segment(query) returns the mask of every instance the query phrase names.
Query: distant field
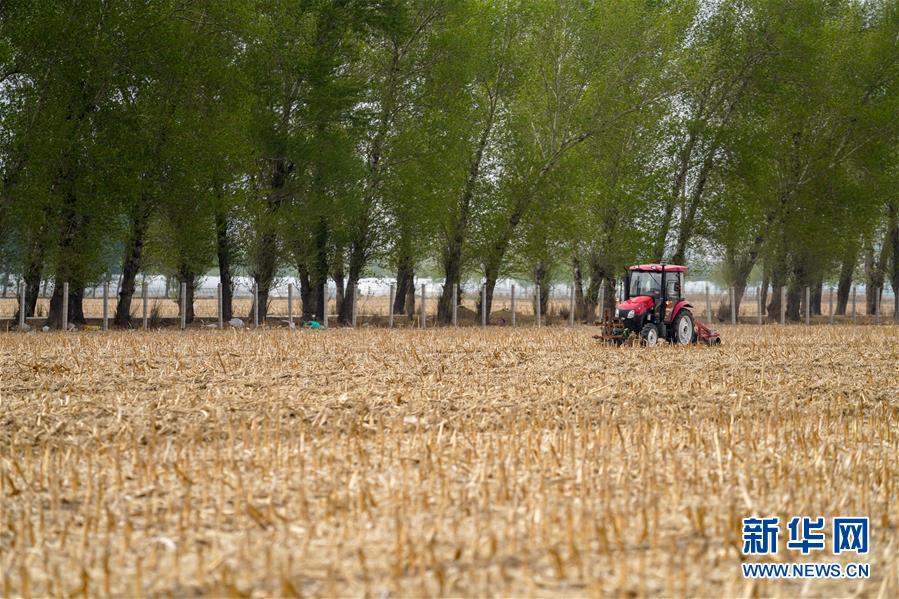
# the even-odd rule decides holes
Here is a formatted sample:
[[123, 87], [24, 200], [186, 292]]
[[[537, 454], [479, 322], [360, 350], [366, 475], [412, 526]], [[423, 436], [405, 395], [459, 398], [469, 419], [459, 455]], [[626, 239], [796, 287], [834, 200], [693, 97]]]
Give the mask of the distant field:
[[[0, 335], [0, 557], [3, 596], [140, 595], [412, 596], [481, 595], [850, 596], [899, 596], [899, 327], [744, 327], [722, 327], [723, 347], [609, 348], [592, 340], [593, 327], [402, 330], [97, 332]], [[872, 550], [868, 556], [801, 556], [782, 547], [775, 560], [867, 561], [872, 569], [868, 580], [747, 582], [740, 572], [742, 517], [870, 516]]]

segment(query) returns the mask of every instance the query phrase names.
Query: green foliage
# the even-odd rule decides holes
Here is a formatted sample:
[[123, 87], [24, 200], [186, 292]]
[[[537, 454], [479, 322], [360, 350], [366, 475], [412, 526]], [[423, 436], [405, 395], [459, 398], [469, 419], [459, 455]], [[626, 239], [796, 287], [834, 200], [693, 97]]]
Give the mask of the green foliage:
[[0, 270], [28, 270], [86, 285], [122, 268], [109, 266], [143, 232], [143, 269], [199, 276], [216, 264], [216, 219], [224, 218], [239, 267], [261, 280], [286, 266], [321, 283], [333, 273], [415, 263], [455, 269], [467, 274], [532, 276], [538, 266], [566, 279], [575, 258], [591, 279], [613, 276], [630, 262], [676, 257], [707, 269], [718, 259], [730, 283], [763, 274], [803, 282], [830, 278], [866, 244], [879, 251], [888, 228], [886, 207], [895, 199], [899, 121], [899, 8], [888, 0], [626, 1], [558, 0], [424, 0], [178, 1], [63, 4], [16, 0], [0, 7]]

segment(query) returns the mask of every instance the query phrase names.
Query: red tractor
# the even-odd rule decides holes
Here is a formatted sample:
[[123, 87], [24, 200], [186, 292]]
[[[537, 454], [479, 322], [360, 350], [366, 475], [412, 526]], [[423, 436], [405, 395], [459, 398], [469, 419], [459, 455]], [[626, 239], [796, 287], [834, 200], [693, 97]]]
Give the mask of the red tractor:
[[699, 342], [716, 345], [721, 343], [719, 334], [696, 321], [693, 315], [693, 307], [683, 296], [685, 266], [665, 264], [646, 264], [629, 267], [624, 278], [623, 301], [618, 304], [613, 318], [605, 317], [603, 338], [621, 344], [639, 335], [640, 343], [653, 347], [661, 340], [683, 345]]

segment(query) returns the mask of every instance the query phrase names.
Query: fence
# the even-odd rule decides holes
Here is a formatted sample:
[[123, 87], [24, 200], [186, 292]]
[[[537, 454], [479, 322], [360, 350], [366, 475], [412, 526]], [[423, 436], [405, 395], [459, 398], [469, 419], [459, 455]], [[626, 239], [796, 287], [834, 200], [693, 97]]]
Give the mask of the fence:
[[[837, 314], [838, 301], [837, 290], [832, 287], [823, 289], [820, 300], [820, 313], [813, 312], [811, 308], [819, 303], [812, 300], [811, 288], [807, 287], [801, 290], [800, 317], [798, 322], [806, 324], [879, 324], [894, 321], [899, 325], [899, 317], [895, 310], [895, 296], [884, 293], [875, 299], [873, 309], [868, 309], [868, 297], [863, 293], [859, 293], [857, 287], [853, 286], [849, 291], [844, 314]], [[772, 297], [772, 290], [765, 294], [760, 286], [747, 288], [737, 309], [734, 287], [718, 293], [712, 293], [706, 286], [702, 308], [694, 304], [696, 317], [709, 322], [720, 322], [730, 324], [763, 324], [767, 323], [786, 324], [788, 302], [787, 291], [784, 287], [780, 290], [779, 307], [775, 314], [769, 314], [768, 310]], [[767, 300], [765, 306], [762, 302], [763, 298]]]
[[[547, 313], [543, 315], [539, 286], [522, 289], [512, 284], [508, 294], [494, 295], [490, 314], [481, 311], [478, 319], [478, 305], [486, 303], [487, 288], [482, 284], [476, 293], [458, 295], [457, 287], [452, 290], [451, 326], [469, 325], [485, 327], [489, 324], [516, 326], [522, 324], [540, 327], [547, 324], [577, 324], [577, 307], [573, 285], [560, 297], [547, 297]], [[739, 303], [733, 288], [713, 293], [707, 285], [702, 298], [691, 297], [695, 318], [706, 323], [744, 324], [787, 323], [786, 289], [781, 289], [779, 313], [770, 315], [763, 303], [762, 287], [747, 288]], [[360, 295], [357, 289], [349, 319], [348, 326], [428, 327], [437, 325], [438, 297], [422, 284], [415, 294], [415, 309], [399, 315], [394, 312], [396, 293], [395, 285], [390, 283], [388, 295]], [[825, 289], [820, 300], [821, 314], [812, 314], [811, 288], [805, 288], [801, 303], [800, 322], [807, 324], [880, 324], [899, 320], [893, 309], [895, 298], [878, 298], [869, 312], [867, 298], [853, 287], [849, 295], [845, 314], [836, 315], [837, 302], [836, 289]], [[182, 329], [187, 328], [186, 284], [182, 284], [177, 297], [150, 295], [145, 282], [132, 300], [131, 325], [146, 329], [176, 323]], [[303, 316], [297, 312], [293, 284], [287, 286], [287, 296], [269, 296], [264, 322], [259, 318], [258, 291], [254, 285], [250, 294], [234, 296], [231, 312], [241, 320], [235, 326], [295, 325]], [[227, 325], [222, 315], [222, 291], [220, 283], [214, 295], [196, 295], [193, 300], [194, 319], [201, 325], [222, 328]], [[101, 295], [83, 299], [85, 317], [104, 330], [109, 329], [110, 311], [110, 286], [108, 282], [102, 285]], [[25, 299], [25, 287], [20, 284], [16, 298], [2, 298], [0, 317], [9, 321]], [[20, 310], [17, 325], [22, 330], [29, 321], [40, 323], [49, 311], [49, 297], [40, 297], [33, 317], [27, 318]], [[330, 296], [326, 302], [326, 316], [319, 324], [324, 327], [336, 323], [338, 307]], [[63, 283], [61, 329], [68, 330], [68, 283]], [[600, 311], [607, 290], [602, 286], [597, 303]]]

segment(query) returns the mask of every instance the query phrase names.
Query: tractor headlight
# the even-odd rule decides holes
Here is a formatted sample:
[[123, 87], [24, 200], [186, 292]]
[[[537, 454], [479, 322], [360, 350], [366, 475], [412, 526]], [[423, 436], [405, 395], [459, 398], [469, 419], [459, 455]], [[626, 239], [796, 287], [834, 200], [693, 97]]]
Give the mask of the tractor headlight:
[[634, 310], [630, 310], [627, 314], [626, 318], [629, 319], [633, 318], [635, 314], [635, 312]]

